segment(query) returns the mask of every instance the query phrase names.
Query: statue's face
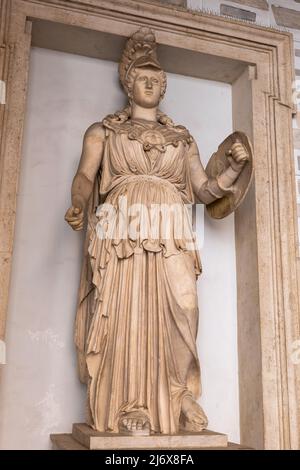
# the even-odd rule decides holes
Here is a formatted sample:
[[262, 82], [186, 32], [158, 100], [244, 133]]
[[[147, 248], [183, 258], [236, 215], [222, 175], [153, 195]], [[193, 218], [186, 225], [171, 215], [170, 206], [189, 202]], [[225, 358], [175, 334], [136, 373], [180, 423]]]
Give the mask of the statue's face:
[[145, 108], [152, 108], [158, 106], [161, 96], [161, 77], [159, 71], [149, 68], [137, 68], [135, 80], [133, 85], [132, 96], [132, 100], [138, 105]]

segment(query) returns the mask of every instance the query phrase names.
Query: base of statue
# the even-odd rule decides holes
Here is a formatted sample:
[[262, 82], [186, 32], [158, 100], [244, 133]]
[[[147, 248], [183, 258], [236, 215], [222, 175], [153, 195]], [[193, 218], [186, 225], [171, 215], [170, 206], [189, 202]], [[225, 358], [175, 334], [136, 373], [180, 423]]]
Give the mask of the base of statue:
[[183, 432], [173, 435], [130, 436], [123, 434], [101, 433], [95, 431], [86, 424], [74, 424], [72, 434], [54, 434], [50, 435], [54, 450], [126, 450], [130, 449], [135, 450], [170, 450], [174, 449], [193, 450], [209, 449], [232, 450], [245, 449], [247, 448], [234, 444], [228, 443], [228, 439], [226, 435], [206, 430], [198, 433], [188, 432]]

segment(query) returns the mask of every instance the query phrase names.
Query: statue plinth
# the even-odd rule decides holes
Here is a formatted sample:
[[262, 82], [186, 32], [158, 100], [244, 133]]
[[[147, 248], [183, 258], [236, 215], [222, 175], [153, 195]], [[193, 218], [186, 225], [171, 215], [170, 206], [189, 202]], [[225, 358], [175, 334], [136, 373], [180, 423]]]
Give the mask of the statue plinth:
[[181, 432], [175, 435], [161, 435], [155, 434], [148, 436], [131, 436], [123, 434], [101, 433], [94, 430], [86, 424], [73, 424], [72, 435], [51, 435], [51, 440], [56, 448], [66, 448], [66, 444], [76, 446], [76, 442], [79, 448], [93, 450], [120, 450], [133, 449], [137, 450], [164, 449], [184, 449], [186, 450], [212, 448], [217, 448], [226, 449], [228, 445], [228, 439], [227, 435], [206, 430], [199, 432]]
[[123, 434], [100, 433], [95, 431], [86, 424], [74, 424], [72, 434], [53, 434], [50, 436], [54, 450], [104, 450], [108, 451], [119, 450], [213, 450], [253, 450], [245, 446], [229, 442], [226, 435], [206, 430], [198, 433], [181, 433], [174, 435], [127, 436]]
[[207, 430], [197, 433], [179, 433], [175, 435], [165, 435], [161, 434], [145, 436], [131, 436], [124, 434], [102, 433], [95, 431], [86, 424], [74, 424], [73, 427], [72, 435], [79, 443], [92, 450], [112, 450], [116, 449], [120, 450], [131, 449], [141, 450], [146, 449], [198, 449], [208, 447], [226, 447], [228, 443], [228, 439], [226, 435], [212, 432]]

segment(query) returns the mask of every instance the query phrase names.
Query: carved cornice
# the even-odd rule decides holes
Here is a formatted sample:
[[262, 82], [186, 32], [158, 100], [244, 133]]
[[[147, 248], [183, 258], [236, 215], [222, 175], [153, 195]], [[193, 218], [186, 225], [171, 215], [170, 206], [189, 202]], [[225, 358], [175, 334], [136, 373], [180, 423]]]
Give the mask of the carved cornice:
[[[182, 26], [187, 26], [193, 29], [193, 24], [201, 22], [205, 27], [220, 25], [224, 33], [227, 29], [229, 36], [234, 37], [234, 31], [231, 24], [238, 25], [240, 33], [244, 31], [248, 35], [250, 30], [260, 31], [261, 36], [267, 38], [268, 34], [273, 36], [278, 33], [278, 39], [282, 41], [282, 35], [292, 36], [290, 32], [277, 28], [262, 26], [250, 23], [246, 23], [237, 19], [221, 16], [215, 13], [203, 10], [191, 10], [183, 7], [154, 2], [150, 0], [144, 0], [140, 2], [136, 0], [115, 0], [111, 1], [107, 0], [10, 0], [49, 6], [65, 9], [71, 11], [79, 11], [97, 14], [101, 14], [105, 11], [105, 14], [117, 15], [119, 13], [124, 14], [124, 11], [142, 20], [145, 16], [149, 17], [152, 16], [157, 21], [163, 20], [172, 23], [172, 19], [180, 19]], [[259, 43], [259, 38], [252, 36], [252, 40]]]

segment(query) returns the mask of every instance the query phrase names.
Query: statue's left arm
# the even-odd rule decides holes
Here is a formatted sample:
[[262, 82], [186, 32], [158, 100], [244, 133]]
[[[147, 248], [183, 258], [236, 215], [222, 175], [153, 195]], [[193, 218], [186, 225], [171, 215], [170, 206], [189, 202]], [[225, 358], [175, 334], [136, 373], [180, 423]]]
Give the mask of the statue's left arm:
[[192, 142], [189, 149], [188, 158], [191, 176], [192, 188], [197, 200], [207, 205], [218, 199], [222, 198], [226, 193], [230, 193], [232, 190], [232, 186], [239, 176], [248, 158], [248, 156], [244, 146], [240, 143], [235, 143], [232, 147], [228, 156], [229, 165], [224, 172], [216, 178], [208, 178], [200, 159], [198, 148], [195, 142]]

